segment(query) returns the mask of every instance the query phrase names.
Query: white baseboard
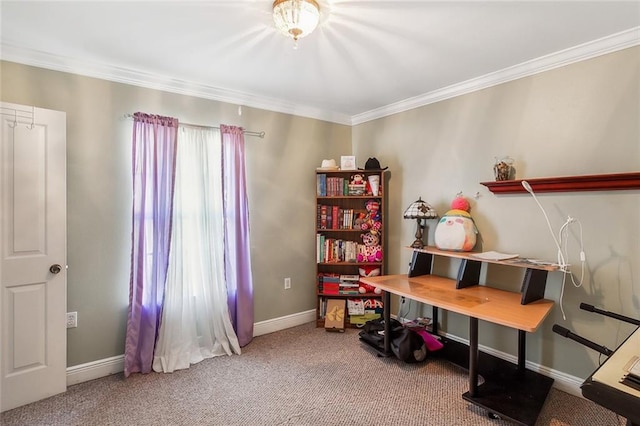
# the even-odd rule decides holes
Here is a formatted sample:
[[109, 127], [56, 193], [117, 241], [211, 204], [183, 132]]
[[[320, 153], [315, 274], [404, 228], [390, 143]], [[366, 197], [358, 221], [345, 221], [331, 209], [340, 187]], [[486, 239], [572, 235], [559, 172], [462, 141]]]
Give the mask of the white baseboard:
[[[124, 371], [124, 355], [121, 355], [74, 366], [67, 368], [67, 386], [72, 385], [96, 379]], [[255, 323], [254, 328], [254, 337], [271, 333], [315, 321], [315, 309]], [[583, 381], [582, 379], [527, 361], [526, 368], [554, 379], [553, 387], [570, 394], [582, 398], [580, 387]], [[486, 353], [517, 364], [517, 357], [480, 344], [479, 349]], [[453, 335], [445, 334], [446, 338], [463, 343], [468, 344], [468, 340], [462, 339]]]
[[68, 386], [104, 377], [124, 371], [124, 354], [112, 357], [74, 366], [67, 368], [67, 386]]
[[253, 333], [254, 337], [282, 330], [315, 321], [316, 317], [316, 310], [311, 310], [268, 320], [259, 322], [254, 324], [254, 331]]
[[[580, 389], [583, 379], [531, 362], [526, 360], [525, 367], [528, 369], [554, 379], [553, 387], [557, 389], [581, 398], [583, 397]], [[515, 364], [517, 363], [517, 356], [502, 352], [483, 345], [479, 345], [479, 350], [488, 354]], [[450, 334], [444, 333], [444, 336], [452, 340], [469, 345], [467, 340]]]
[[[120, 373], [124, 371], [124, 355], [119, 355], [108, 358], [74, 366], [68, 367], [66, 371], [67, 381], [67, 386], [69, 386], [114, 374]], [[314, 321], [315, 319], [315, 310], [311, 310], [269, 320], [255, 323], [254, 326], [254, 337], [282, 330]]]

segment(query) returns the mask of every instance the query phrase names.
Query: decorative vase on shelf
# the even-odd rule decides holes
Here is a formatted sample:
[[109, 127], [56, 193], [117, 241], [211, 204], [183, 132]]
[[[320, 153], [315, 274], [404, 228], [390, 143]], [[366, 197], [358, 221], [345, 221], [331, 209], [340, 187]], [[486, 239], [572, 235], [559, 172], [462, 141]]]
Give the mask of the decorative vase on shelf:
[[500, 159], [496, 157], [494, 167], [493, 167], [495, 179], [497, 181], [503, 181], [515, 179], [515, 170], [513, 166], [514, 160], [510, 157], [507, 156]]

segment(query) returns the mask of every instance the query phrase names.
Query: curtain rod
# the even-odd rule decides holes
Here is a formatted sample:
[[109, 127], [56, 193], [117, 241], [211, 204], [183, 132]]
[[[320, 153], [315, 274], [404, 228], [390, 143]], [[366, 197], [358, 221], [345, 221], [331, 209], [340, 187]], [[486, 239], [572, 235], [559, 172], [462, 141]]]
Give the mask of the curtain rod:
[[[184, 123], [179, 121], [179, 125], [196, 128], [211, 129], [216, 129], [220, 130], [220, 127], [214, 126], [199, 125], [197, 124]], [[246, 131], [245, 129], [244, 134], [245, 134], [253, 136], [256, 136], [260, 138], [264, 138], [265, 134], [264, 130], [260, 132], [254, 131]], [[124, 115], [126, 119], [133, 119], [134, 115], [129, 113]]]

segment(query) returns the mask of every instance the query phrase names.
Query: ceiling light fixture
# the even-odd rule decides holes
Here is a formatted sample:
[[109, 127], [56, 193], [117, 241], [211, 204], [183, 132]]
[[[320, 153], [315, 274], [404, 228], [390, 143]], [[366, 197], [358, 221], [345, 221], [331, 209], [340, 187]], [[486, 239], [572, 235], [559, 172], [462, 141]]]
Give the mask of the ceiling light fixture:
[[319, 5], [315, 0], [275, 0], [273, 3], [273, 15], [275, 26], [281, 33], [294, 39], [294, 47], [297, 47], [297, 40], [310, 34], [317, 26], [320, 18]]

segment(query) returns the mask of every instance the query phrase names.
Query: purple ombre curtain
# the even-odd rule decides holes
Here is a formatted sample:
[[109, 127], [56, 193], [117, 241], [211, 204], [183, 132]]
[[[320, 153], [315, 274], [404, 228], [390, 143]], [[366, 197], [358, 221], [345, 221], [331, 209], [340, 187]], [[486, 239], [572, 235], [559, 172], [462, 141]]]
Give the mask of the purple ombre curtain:
[[240, 127], [221, 125], [222, 144], [224, 227], [225, 225], [225, 273], [227, 284], [228, 305], [232, 323], [238, 339], [240, 346], [246, 346], [253, 338], [253, 289], [251, 267], [248, 202], [246, 188], [244, 131]]
[[170, 246], [178, 120], [174, 118], [138, 113], [134, 114], [132, 163], [133, 183], [133, 219], [129, 309], [128, 314], [124, 363], [125, 378], [135, 372], [147, 373], [151, 371], [154, 351], [161, 315]]

